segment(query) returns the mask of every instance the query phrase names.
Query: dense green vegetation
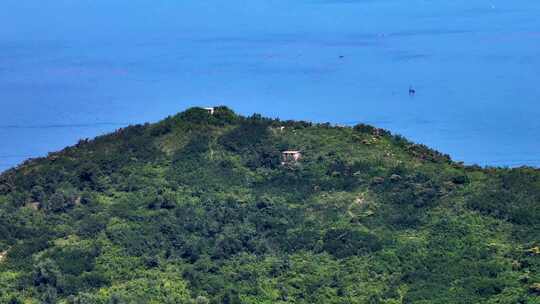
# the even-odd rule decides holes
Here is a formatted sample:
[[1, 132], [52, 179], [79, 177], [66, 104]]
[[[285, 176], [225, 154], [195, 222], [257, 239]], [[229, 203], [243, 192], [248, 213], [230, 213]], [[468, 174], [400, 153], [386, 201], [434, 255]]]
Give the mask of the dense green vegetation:
[[[131, 126], [92, 140], [86, 140], [45, 158], [31, 160], [0, 176], [0, 303], [307, 303], [442, 303], [540, 303], [540, 171], [532, 168], [505, 169], [464, 166], [451, 161], [450, 157], [365, 124], [350, 128], [302, 122], [272, 120], [257, 115], [242, 118], [223, 106], [212, 115], [196, 107], [155, 124]], [[302, 150], [303, 158], [297, 163], [280, 163], [282, 150]]]

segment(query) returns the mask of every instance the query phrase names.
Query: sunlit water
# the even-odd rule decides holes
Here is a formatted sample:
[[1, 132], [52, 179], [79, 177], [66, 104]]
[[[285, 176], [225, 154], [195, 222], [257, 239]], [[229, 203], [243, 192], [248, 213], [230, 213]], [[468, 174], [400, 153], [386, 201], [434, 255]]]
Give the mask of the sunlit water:
[[[356, 1], [270, 1], [109, 1], [103, 0], [49, 1], [2, 0], [0, 13], [0, 170], [13, 166], [28, 157], [39, 156], [74, 143], [79, 139], [102, 134], [129, 123], [154, 121], [194, 105], [225, 104], [242, 114], [260, 113], [267, 116], [348, 124], [367, 122], [390, 130], [449, 154], [457, 160], [484, 165], [511, 166], [527, 165], [540, 166], [540, 1], [463, 1], [376, 0]], [[418, 91], [414, 98], [407, 95], [410, 84]]]

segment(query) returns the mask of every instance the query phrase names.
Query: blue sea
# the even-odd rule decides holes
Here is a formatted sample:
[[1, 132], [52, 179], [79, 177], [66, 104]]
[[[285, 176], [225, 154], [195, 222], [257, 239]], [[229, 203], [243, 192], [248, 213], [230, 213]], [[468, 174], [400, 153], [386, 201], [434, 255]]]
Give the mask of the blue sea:
[[[157, 121], [192, 106], [226, 105], [244, 115], [259, 113], [265, 116], [349, 125], [362, 122], [384, 128], [449, 154], [456, 160], [484, 166], [540, 166], [540, 0], [451, 0], [340, 0], [234, 0], [226, 1], [58, 0], [52, 1], [2, 0], [0, 11], [0, 171], [16, 165], [28, 157], [42, 156], [76, 142], [81, 138], [93, 137], [129, 124]], [[417, 91], [415, 97], [408, 94], [410, 85]]]

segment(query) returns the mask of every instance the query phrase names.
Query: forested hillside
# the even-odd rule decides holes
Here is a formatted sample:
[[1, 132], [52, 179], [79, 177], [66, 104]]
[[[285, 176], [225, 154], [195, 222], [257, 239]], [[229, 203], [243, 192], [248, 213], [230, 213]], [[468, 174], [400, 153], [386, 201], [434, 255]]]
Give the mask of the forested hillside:
[[[451, 161], [449, 157], [383, 130], [365, 125], [346, 127], [269, 119], [257, 115], [241, 117], [225, 107], [218, 107], [213, 114], [196, 107], [157, 123], [131, 126], [92, 140], [86, 140], [44, 158], [30, 160], [0, 176], [0, 303], [200, 303], [318, 303], [322, 304], [377, 303], [395, 304], [402, 303], [540, 303], [540, 171], [532, 168], [504, 169], [467, 166]], [[298, 161], [283, 161], [281, 151], [298, 149], [303, 155]]]

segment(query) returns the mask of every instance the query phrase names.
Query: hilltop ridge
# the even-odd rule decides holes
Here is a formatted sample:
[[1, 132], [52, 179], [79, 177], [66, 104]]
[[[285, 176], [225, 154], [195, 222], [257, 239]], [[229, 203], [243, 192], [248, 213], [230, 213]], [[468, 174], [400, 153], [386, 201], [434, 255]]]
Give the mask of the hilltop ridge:
[[[221, 105], [212, 111], [194, 107], [154, 124], [129, 126], [27, 162], [0, 175], [0, 303], [10, 303], [538, 303], [540, 291], [540, 172], [532, 168], [482, 168], [453, 162], [449, 156], [376, 127], [363, 124], [347, 127], [266, 118], [256, 114], [246, 118]], [[301, 151], [299, 159], [283, 158], [282, 151]]]

